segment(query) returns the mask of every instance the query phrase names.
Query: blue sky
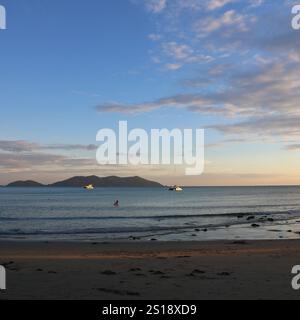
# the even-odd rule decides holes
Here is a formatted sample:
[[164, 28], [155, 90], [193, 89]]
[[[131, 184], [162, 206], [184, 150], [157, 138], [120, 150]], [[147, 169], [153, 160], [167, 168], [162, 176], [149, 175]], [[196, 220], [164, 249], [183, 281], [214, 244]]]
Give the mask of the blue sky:
[[[243, 0], [100, 0], [73, 1], [68, 0], [0, 0], [7, 10], [7, 30], [0, 30], [0, 106], [1, 110], [0, 161], [0, 185], [16, 179], [33, 179], [45, 182], [50, 182], [77, 174], [118, 175], [140, 175], [167, 183], [198, 185], [300, 184], [299, 158], [300, 146], [299, 104], [300, 100], [299, 55], [300, 32], [291, 29], [291, 7], [297, 1]], [[183, 169], [172, 167], [100, 167], [96, 165], [94, 144], [97, 131], [104, 127], [114, 128], [119, 120], [128, 120], [131, 128], [206, 128], [206, 173], [200, 177], [185, 177]]]

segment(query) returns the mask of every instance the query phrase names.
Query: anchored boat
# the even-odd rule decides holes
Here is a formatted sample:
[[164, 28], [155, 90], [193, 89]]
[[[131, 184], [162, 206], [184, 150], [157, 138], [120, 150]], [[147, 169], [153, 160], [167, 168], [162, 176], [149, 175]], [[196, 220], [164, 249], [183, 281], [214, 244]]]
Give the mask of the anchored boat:
[[180, 192], [184, 190], [180, 187], [178, 186], [177, 186], [172, 186], [174, 187], [170, 187], [169, 190], [169, 191], [173, 191]]
[[94, 186], [91, 184], [86, 186], [85, 185], [84, 189], [89, 190], [94, 190]]

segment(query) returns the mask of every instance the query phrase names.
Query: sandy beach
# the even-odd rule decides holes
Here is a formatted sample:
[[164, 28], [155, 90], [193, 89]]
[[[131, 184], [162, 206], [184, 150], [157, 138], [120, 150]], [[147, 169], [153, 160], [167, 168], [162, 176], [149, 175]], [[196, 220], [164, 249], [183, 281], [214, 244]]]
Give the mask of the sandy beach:
[[291, 272], [293, 265], [300, 265], [300, 241], [296, 240], [278, 241], [198, 242], [171, 242], [83, 243], [68, 242], [64, 243], [52, 242], [0, 242], [0, 264], [7, 268], [7, 291], [0, 292], [0, 299], [89, 299], [96, 300], [172, 299], [176, 300], [189, 299], [300, 299], [300, 291], [294, 291], [291, 286], [292, 276]]

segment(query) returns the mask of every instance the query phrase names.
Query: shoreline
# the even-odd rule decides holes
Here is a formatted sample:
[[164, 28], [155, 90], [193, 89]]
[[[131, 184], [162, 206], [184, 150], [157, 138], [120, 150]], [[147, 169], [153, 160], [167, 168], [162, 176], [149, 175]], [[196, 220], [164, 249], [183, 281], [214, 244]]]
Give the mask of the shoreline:
[[300, 265], [300, 240], [280, 240], [252, 241], [237, 240], [233, 241], [181, 242], [116, 242], [112, 241], [102, 242], [40, 242], [0, 241], [0, 263], [7, 268], [7, 292], [0, 292], [0, 299], [25, 299], [52, 299], [56, 300], [67, 299], [115, 300], [140, 299], [172, 299], [176, 300], [193, 299], [197, 300], [218, 299], [300, 299], [300, 291], [294, 291], [291, 286], [292, 277], [291, 270], [294, 265]]
[[147, 230], [136, 232], [127, 230], [123, 232], [115, 233], [113, 231], [100, 234], [94, 233], [65, 234], [70, 237], [60, 238], [56, 236], [52, 238], [46, 234], [33, 236], [29, 234], [16, 236], [0, 236], [0, 242], [25, 242], [29, 243], [44, 242], [76, 242], [80, 243], [91, 242], [153, 242], [152, 240], [160, 242], [204, 242], [223, 241], [237, 241], [241, 240], [254, 241], [291, 240], [296, 240], [300, 239], [300, 222], [299, 218], [294, 218], [271, 221], [253, 218], [251, 221], [242, 221], [238, 222], [224, 223], [217, 225], [210, 225], [212, 224], [202, 225], [185, 226], [170, 228], [161, 228], [161, 230]]

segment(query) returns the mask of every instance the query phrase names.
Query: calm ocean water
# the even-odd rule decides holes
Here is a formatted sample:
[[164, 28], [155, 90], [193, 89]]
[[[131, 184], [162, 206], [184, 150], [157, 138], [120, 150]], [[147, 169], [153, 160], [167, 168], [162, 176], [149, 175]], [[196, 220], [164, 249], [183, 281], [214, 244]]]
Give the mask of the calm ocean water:
[[[237, 188], [233, 187], [225, 188], [218, 187], [208, 188], [187, 188], [181, 193], [172, 192], [162, 189], [122, 189], [110, 188], [87, 191], [83, 189], [69, 188], [0, 188], [0, 238], [38, 240], [80, 240], [129, 239], [133, 237], [143, 240], [155, 239], [160, 240], [203, 240], [226, 239], [264, 239], [299, 238], [300, 226], [300, 187], [253, 187]], [[114, 208], [113, 203], [117, 198], [120, 202], [120, 208]], [[259, 224], [257, 228], [250, 226], [255, 223]]]

